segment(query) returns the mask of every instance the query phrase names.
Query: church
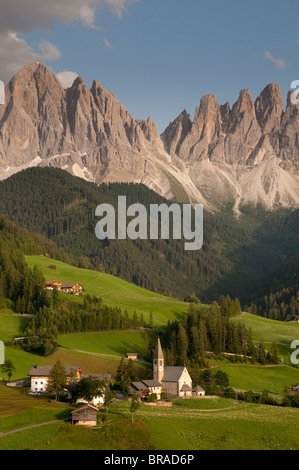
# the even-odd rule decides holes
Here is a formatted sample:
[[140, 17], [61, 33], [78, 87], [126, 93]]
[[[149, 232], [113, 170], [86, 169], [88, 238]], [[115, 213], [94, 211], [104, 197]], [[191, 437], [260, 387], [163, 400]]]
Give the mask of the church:
[[[149, 381], [135, 382], [131, 383], [130, 388], [133, 393], [136, 393], [143, 397], [149, 394], [155, 393], [160, 400], [162, 392], [163, 393], [172, 398], [191, 398], [194, 394], [192, 388], [192, 380], [186, 367], [165, 367], [163, 351], [161, 345], [160, 338], [159, 338], [156, 345], [153, 363], [153, 380]], [[203, 393], [205, 392], [201, 389]]]
[[173, 397], [189, 398], [192, 397], [192, 380], [186, 367], [182, 366], [166, 367], [164, 364], [164, 358], [163, 351], [161, 346], [160, 337], [158, 340], [155, 351], [153, 363], [153, 376], [155, 381], [159, 382], [162, 386], [162, 391], [166, 393], [168, 396]]

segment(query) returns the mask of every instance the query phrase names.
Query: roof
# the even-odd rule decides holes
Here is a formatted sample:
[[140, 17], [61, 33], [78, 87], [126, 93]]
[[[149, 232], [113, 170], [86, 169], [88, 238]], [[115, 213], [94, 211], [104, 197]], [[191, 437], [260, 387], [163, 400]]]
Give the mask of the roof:
[[164, 370], [164, 376], [162, 380], [162, 382], [178, 382], [182, 375], [185, 369], [185, 367], [183, 366], [179, 366], [177, 367], [165, 367]]
[[138, 357], [138, 353], [127, 353], [127, 356], [134, 356]]
[[163, 351], [161, 345], [160, 338], [158, 338], [158, 339], [155, 350], [154, 359], [158, 360], [163, 359], [164, 359]]
[[202, 387], [198, 386], [197, 386], [192, 390], [195, 392], [202, 392], [203, 391], [204, 392], [205, 391]]
[[146, 385], [144, 383], [140, 382], [133, 382], [129, 385], [131, 386], [137, 390], [138, 391], [147, 391], [148, 389]]
[[188, 391], [192, 391], [192, 389], [189, 385], [185, 384], [184, 384], [181, 389], [180, 391], [183, 392]]
[[146, 385], [146, 386], [151, 388], [152, 387], [162, 387], [163, 385], [159, 382], [155, 380], [143, 380], [142, 383]]
[[[27, 375], [30, 376], [40, 376], [44, 377], [49, 376], [53, 366], [33, 366]], [[64, 366], [65, 370], [67, 374], [71, 374], [71, 372], [75, 370], [76, 372], [81, 368], [78, 366]]]
[[92, 377], [102, 381], [105, 380], [111, 381], [112, 377], [111, 374], [85, 374], [81, 375], [81, 380], [85, 378]]
[[98, 410], [97, 408], [89, 404], [87, 405], [85, 405], [71, 412], [72, 413], [76, 413], [84, 410], [88, 408], [89, 408], [97, 412]]
[[61, 288], [71, 288], [77, 286], [75, 285], [80, 285], [78, 286], [83, 287], [78, 283], [72, 283], [70, 284], [63, 284], [62, 283]]

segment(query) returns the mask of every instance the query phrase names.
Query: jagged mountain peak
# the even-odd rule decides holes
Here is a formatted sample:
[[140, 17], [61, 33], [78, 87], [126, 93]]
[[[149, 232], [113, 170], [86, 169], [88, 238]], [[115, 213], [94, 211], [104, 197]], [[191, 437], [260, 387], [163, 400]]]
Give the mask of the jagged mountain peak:
[[115, 96], [95, 79], [90, 90], [82, 77], [77, 77], [71, 87], [64, 90], [56, 75], [41, 63], [34, 63], [26, 66], [17, 73], [6, 87], [6, 106], [0, 106], [0, 178], [3, 179], [29, 166], [55, 166], [66, 170], [77, 176], [97, 183], [106, 182], [141, 182], [165, 197], [171, 198], [175, 195], [186, 200], [202, 203], [211, 210], [220, 208], [221, 204], [234, 203], [237, 214], [244, 203], [263, 203], [269, 210], [278, 207], [297, 207], [299, 203], [299, 107], [291, 104], [290, 93], [285, 111], [280, 86], [274, 83], [267, 85], [254, 102], [249, 89], [242, 89], [232, 108], [229, 103], [219, 104], [215, 93], [203, 96], [192, 120], [188, 112], [184, 109], [160, 136], [156, 125], [152, 118], [136, 120]]

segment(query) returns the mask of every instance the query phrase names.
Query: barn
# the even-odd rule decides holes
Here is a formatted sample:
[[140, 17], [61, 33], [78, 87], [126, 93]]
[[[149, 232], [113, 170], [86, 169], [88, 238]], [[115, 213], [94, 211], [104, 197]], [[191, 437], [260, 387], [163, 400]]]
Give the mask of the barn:
[[98, 409], [97, 408], [93, 406], [88, 404], [89, 405], [83, 406], [81, 407], [76, 410], [72, 411], [72, 425], [76, 425], [87, 426], [92, 427], [97, 425], [97, 413]]

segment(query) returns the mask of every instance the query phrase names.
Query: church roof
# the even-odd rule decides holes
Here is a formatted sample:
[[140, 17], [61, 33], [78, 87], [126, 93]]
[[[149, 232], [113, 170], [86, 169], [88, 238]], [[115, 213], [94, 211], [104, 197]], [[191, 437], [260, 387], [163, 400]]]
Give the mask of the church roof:
[[180, 391], [183, 392], [188, 391], [192, 391], [192, 389], [189, 385], [185, 384], [184, 384], [181, 389]]
[[178, 366], [180, 367], [165, 367], [164, 370], [164, 376], [162, 380], [162, 382], [178, 382], [182, 375], [185, 369], [185, 367], [181, 366], [183, 367]]
[[163, 359], [164, 359], [164, 357], [161, 345], [160, 339], [159, 337], [156, 345], [156, 347], [154, 357], [154, 359], [158, 360]]
[[202, 388], [203, 387], [197, 386], [192, 390], [195, 392], [204, 392], [204, 389]]

